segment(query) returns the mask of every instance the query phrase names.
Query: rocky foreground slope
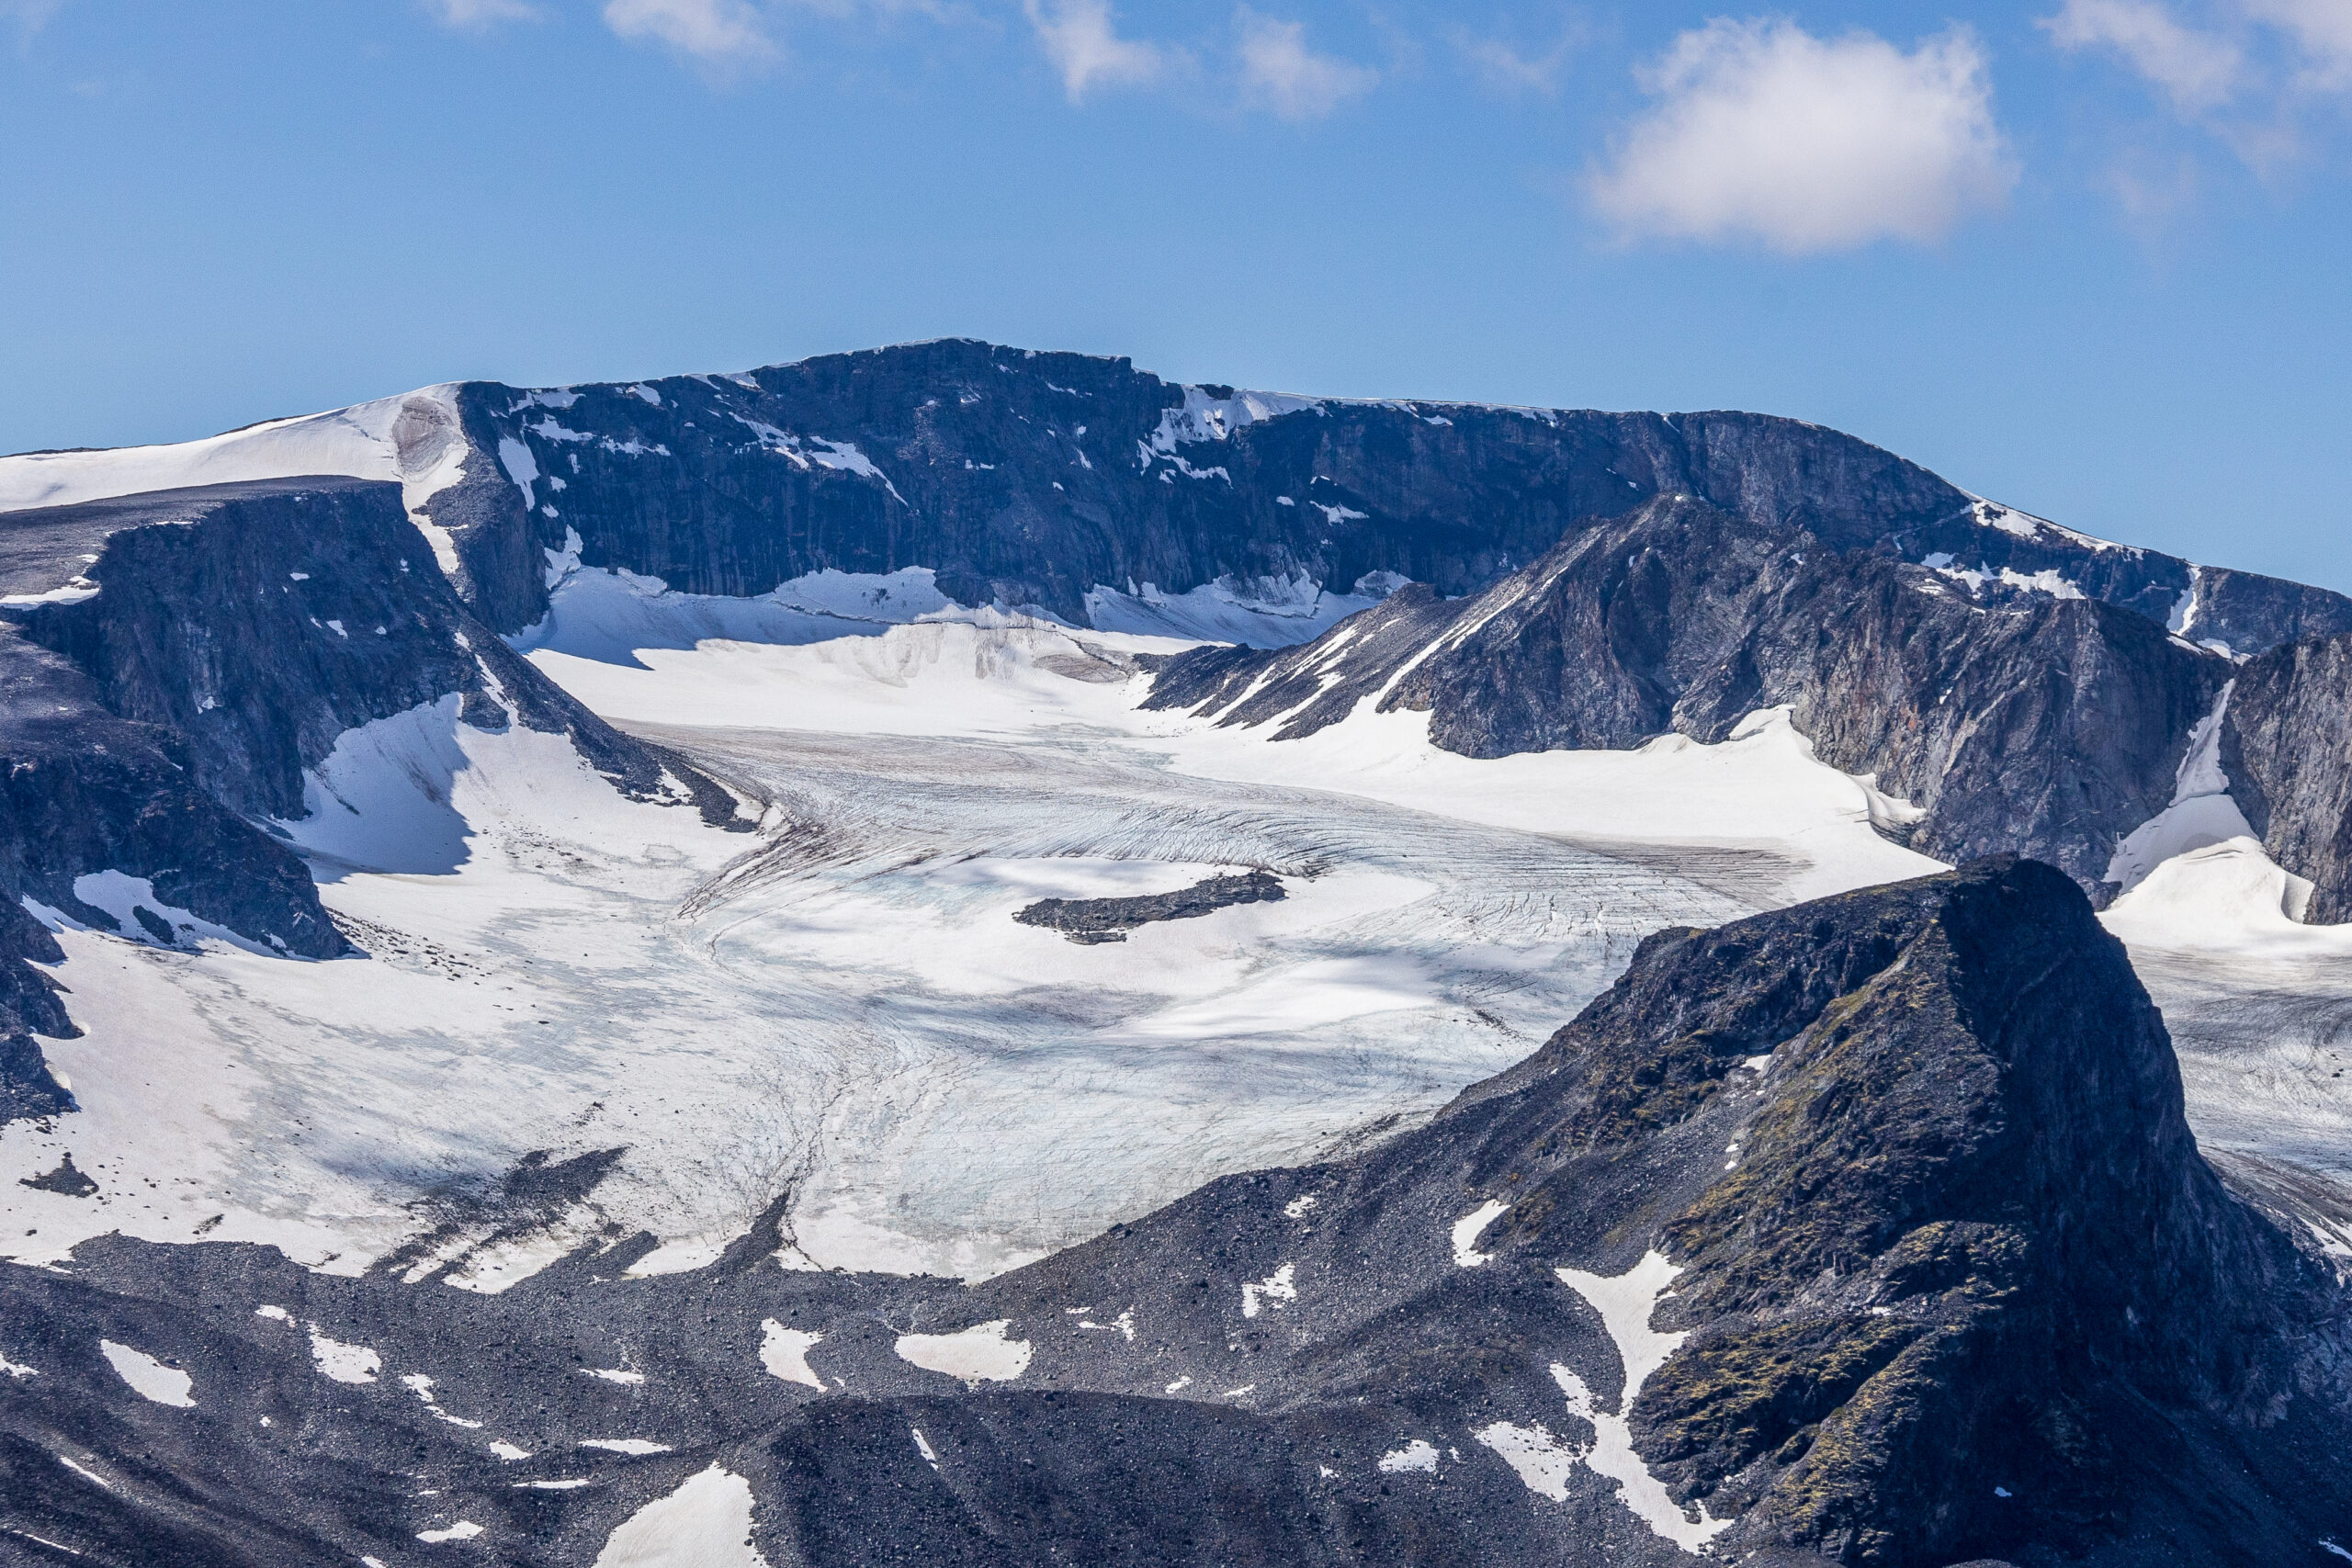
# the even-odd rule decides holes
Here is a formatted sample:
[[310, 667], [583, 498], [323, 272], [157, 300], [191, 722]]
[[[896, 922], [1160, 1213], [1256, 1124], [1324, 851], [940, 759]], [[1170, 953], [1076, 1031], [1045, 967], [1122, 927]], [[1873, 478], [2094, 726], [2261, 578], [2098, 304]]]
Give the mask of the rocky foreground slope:
[[1944, 875], [1647, 941], [1624, 978], [1524, 1064], [1468, 1090], [1437, 1120], [1352, 1161], [1227, 1179], [1136, 1224], [986, 1284], [786, 1271], [771, 1228], [697, 1275], [624, 1278], [651, 1238], [616, 1235], [496, 1297], [401, 1282], [395, 1263], [358, 1280], [307, 1273], [262, 1247], [89, 1243], [61, 1269], [1, 1270], [0, 1560], [227, 1563], [637, 1561], [651, 1542], [698, 1542], [696, 1562], [1618, 1563], [1713, 1560], [1898, 1564], [2320, 1562], [2352, 1515], [2341, 1451], [2352, 1430], [2352, 1332], [2341, 1283], [2267, 1218], [2226, 1194], [2196, 1152], [2163, 1024], [2077, 888], [2048, 867], [2000, 858]]

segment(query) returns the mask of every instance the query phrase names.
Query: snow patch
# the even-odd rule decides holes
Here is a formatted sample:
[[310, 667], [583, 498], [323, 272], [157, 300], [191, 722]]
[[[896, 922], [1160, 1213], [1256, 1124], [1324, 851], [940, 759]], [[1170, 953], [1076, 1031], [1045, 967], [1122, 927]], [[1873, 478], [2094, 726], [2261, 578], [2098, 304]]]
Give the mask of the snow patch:
[[447, 1528], [424, 1530], [415, 1533], [415, 1539], [429, 1544], [438, 1544], [470, 1540], [485, 1533], [484, 1527], [469, 1520], [460, 1520]]
[[1459, 1268], [1474, 1268], [1482, 1266], [1489, 1260], [1489, 1255], [1475, 1249], [1480, 1236], [1492, 1223], [1509, 1211], [1510, 1205], [1498, 1201], [1488, 1200], [1452, 1226], [1451, 1237], [1454, 1261]]
[[608, 1451], [634, 1457], [642, 1457], [673, 1451], [672, 1446], [644, 1438], [620, 1438], [616, 1439], [583, 1439], [576, 1446]]
[[1566, 1502], [1575, 1466], [1584, 1459], [1586, 1449], [1557, 1439], [1541, 1424], [1524, 1427], [1509, 1422], [1496, 1422], [1472, 1432], [1473, 1439], [1492, 1450], [1508, 1463], [1528, 1490], [1555, 1502]]
[[1148, 444], [1148, 452], [1172, 457], [1179, 444], [1227, 440], [1235, 432], [1248, 425], [1295, 412], [1323, 410], [1323, 400], [1287, 394], [1242, 390], [1217, 398], [1199, 386], [1185, 386], [1182, 406], [1165, 409]]
[[379, 1354], [370, 1348], [341, 1342], [322, 1333], [315, 1324], [309, 1326], [310, 1352], [321, 1373], [333, 1381], [348, 1384], [367, 1384], [375, 1382], [382, 1365]]
[[1554, 1272], [1599, 1313], [1623, 1364], [1623, 1385], [1613, 1412], [1600, 1410], [1582, 1378], [1565, 1365], [1555, 1363], [1551, 1369], [1572, 1413], [1592, 1423], [1596, 1435], [1592, 1450], [1581, 1456], [1596, 1473], [1618, 1482], [1618, 1498], [1656, 1533], [1694, 1554], [1734, 1520], [1713, 1520], [1702, 1503], [1693, 1522], [1634, 1451], [1627, 1417], [1643, 1383], [1688, 1337], [1687, 1332], [1660, 1333], [1650, 1326], [1650, 1317], [1681, 1269], [1653, 1248], [1627, 1273], [1611, 1279], [1564, 1267]]
[[823, 1391], [825, 1384], [808, 1364], [807, 1353], [823, 1339], [820, 1333], [786, 1327], [771, 1317], [762, 1322], [763, 1338], [759, 1355], [763, 1366], [772, 1376]]
[[98, 595], [101, 586], [84, 576], [77, 574], [62, 586], [43, 592], [0, 596], [0, 606], [28, 607], [45, 604], [67, 604], [82, 603]]
[[2167, 807], [2119, 841], [2102, 880], [2118, 884], [2126, 895], [2142, 885], [2159, 865], [2177, 856], [2233, 840], [2257, 837], [2229, 792], [2229, 783], [2220, 761], [2221, 733], [2233, 682], [2224, 685], [2212, 708], [2193, 728], [2177, 773], [2175, 793]]
[[984, 1381], [1014, 1381], [1024, 1373], [1033, 1356], [1030, 1341], [1006, 1338], [1010, 1320], [995, 1320], [945, 1335], [910, 1334], [899, 1336], [894, 1348], [898, 1356], [914, 1365], [976, 1384]]
[[532, 485], [541, 477], [532, 452], [527, 445], [512, 437], [501, 437], [498, 449], [501, 464], [510, 479], [522, 491], [526, 511], [537, 505]]
[[2054, 537], [2092, 551], [2128, 550], [2138, 556], [2139, 549], [2101, 539], [2012, 508], [1981, 499], [1974, 502], [1973, 511], [1977, 523], [2027, 541], [2042, 542], [2048, 537]]
[[1439, 1450], [1424, 1439], [1414, 1438], [1401, 1448], [1385, 1453], [1378, 1461], [1377, 1468], [1380, 1472], [1393, 1474], [1411, 1472], [1437, 1473], [1440, 1459]]
[[752, 1543], [752, 1494], [749, 1482], [714, 1463], [665, 1496], [646, 1505], [612, 1531], [595, 1562], [594, 1568], [766, 1568], [766, 1561]]
[[1973, 594], [1981, 591], [1988, 582], [2063, 600], [2080, 600], [2086, 597], [2079, 587], [2052, 567], [2028, 575], [2007, 566], [1996, 570], [1982, 564], [1977, 569], [1960, 569], [1944, 564], [1932, 567], [1939, 574], [1964, 584]]
[[100, 1349], [121, 1380], [141, 1396], [153, 1403], [181, 1408], [193, 1408], [192, 1380], [187, 1372], [168, 1366], [149, 1354], [113, 1341], [101, 1339]]
[[1299, 1293], [1295, 1283], [1295, 1264], [1284, 1262], [1267, 1278], [1260, 1281], [1244, 1282], [1241, 1286], [1243, 1315], [1247, 1318], [1258, 1317], [1262, 1304], [1279, 1311], [1284, 1304], [1297, 1301]]
[[[254, 941], [156, 897], [150, 879], [130, 876], [114, 869], [76, 877], [74, 896], [83, 903], [104, 911], [118, 922], [118, 936], [148, 946], [198, 945], [206, 942], [226, 943], [243, 951], [265, 957], [282, 956], [277, 949]], [[136, 914], [141, 908], [178, 934], [178, 942], [165, 942]]]

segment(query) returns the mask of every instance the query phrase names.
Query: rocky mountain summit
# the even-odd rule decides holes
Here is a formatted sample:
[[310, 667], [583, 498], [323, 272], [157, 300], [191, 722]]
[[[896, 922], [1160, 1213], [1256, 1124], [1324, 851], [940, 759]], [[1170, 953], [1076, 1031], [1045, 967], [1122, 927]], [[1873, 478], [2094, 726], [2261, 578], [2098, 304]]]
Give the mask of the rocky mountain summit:
[[1222, 582], [1277, 604], [1285, 593], [1341, 592], [1369, 577], [1421, 581], [1452, 596], [1482, 589], [1582, 526], [1664, 497], [1690, 496], [1749, 525], [2052, 592], [2055, 584], [2249, 654], [2300, 637], [2352, 630], [2352, 602], [2325, 592], [2108, 544], [1978, 500], [1895, 456], [1821, 426], [1746, 413], [1625, 414], [1412, 401], [1346, 401], [1169, 383], [1117, 358], [1044, 354], [953, 340], [820, 358], [741, 374], [532, 391], [471, 382], [411, 410], [398, 436], [403, 474], [442, 472], [462, 444], [464, 478], [419, 508], [453, 542], [469, 601], [489, 625], [514, 633], [545, 610], [541, 556], [579, 533], [582, 562], [656, 576], [681, 592], [746, 595], [820, 569], [877, 573], [927, 566], [957, 601], [1036, 606], [1083, 626], [1098, 592], [1180, 595]]
[[1237, 1176], [1087, 1244], [983, 1284], [779, 1269], [772, 1224], [699, 1274], [627, 1279], [651, 1238], [609, 1237], [496, 1297], [401, 1283], [395, 1264], [354, 1280], [307, 1273], [252, 1246], [88, 1243], [63, 1269], [0, 1270], [0, 1325], [13, 1359], [0, 1528], [22, 1562], [85, 1554], [193, 1562], [421, 1562], [452, 1540], [514, 1563], [601, 1561], [664, 1521], [713, 1518], [713, 1562], [1666, 1563], [1690, 1560], [1894, 1564], [2315, 1562], [2346, 1517], [2347, 1302], [2333, 1271], [2217, 1182], [2188, 1136], [2165, 1027], [2077, 888], [2048, 867], [2000, 858], [1952, 874], [1647, 941], [1621, 981], [1531, 1057], [1374, 1152], [1333, 1164]]

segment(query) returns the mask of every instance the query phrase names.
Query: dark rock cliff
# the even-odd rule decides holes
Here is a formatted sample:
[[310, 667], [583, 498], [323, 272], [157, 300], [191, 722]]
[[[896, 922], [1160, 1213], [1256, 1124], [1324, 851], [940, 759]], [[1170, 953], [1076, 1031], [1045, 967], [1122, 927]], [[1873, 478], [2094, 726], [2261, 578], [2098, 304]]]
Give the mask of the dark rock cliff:
[[[754, 595], [808, 571], [934, 568], [945, 592], [964, 602], [1034, 604], [1083, 626], [1090, 590], [1304, 578], [1340, 592], [1370, 573], [1392, 572], [1456, 595], [1478, 591], [1577, 530], [1663, 497], [1690, 496], [1758, 528], [1809, 535], [1823, 547], [2053, 579], [2163, 624], [2184, 617], [2244, 654], [2318, 631], [2352, 630], [2352, 600], [2103, 542], [1973, 499], [1927, 470], [1851, 436], [1794, 421], [1732, 412], [1673, 415], [1287, 398], [1168, 383], [1119, 359], [1035, 353], [953, 339], [808, 360], [752, 372], [535, 391], [469, 382], [457, 393], [467, 477], [427, 503], [432, 521], [452, 534], [469, 604], [501, 632], [516, 632], [545, 612], [544, 556], [578, 531], [583, 562], [657, 576], [682, 592]], [[438, 426], [413, 433], [419, 444], [449, 438]]]
[[2352, 636], [2312, 639], [2273, 649], [2239, 668], [2225, 708], [2219, 754], [2234, 798], [2274, 861], [2315, 885], [2304, 918], [2325, 924], [2352, 919]]
[[[1996, 1557], [2026, 1566], [2318, 1562], [2352, 1511], [2340, 1453], [2352, 1434], [2352, 1333], [2342, 1280], [2214, 1179], [2188, 1135], [2164, 1025], [2078, 890], [2052, 869], [2008, 859], [1645, 943], [1625, 977], [1531, 1058], [1418, 1128], [1352, 1161], [1226, 1179], [1132, 1225], [983, 1285], [779, 1270], [775, 1216], [698, 1275], [623, 1278], [651, 1237], [602, 1243], [496, 1297], [400, 1282], [398, 1262], [358, 1280], [310, 1274], [253, 1247], [87, 1243], [65, 1269], [0, 1271], [0, 1341], [32, 1374], [1, 1385], [0, 1528], [102, 1557], [156, 1542], [189, 1562], [276, 1563], [413, 1554], [418, 1532], [474, 1526], [470, 1549], [515, 1564], [589, 1562], [636, 1508], [717, 1465], [749, 1486], [752, 1539], [769, 1563], [1611, 1564], [1721, 1561], [1936, 1565]], [[162, 1359], [190, 1378], [187, 1407], [145, 1403], [99, 1357], [102, 1337]], [[989, 1368], [928, 1371], [905, 1336], [951, 1335], [1008, 1352]], [[381, 1372], [363, 1387], [319, 1375], [305, 1331], [375, 1352]], [[619, 1434], [662, 1447], [632, 1458], [595, 1448]], [[642, 1380], [619, 1387], [582, 1371], [627, 1365]]]
[[1574, 535], [1482, 593], [1452, 602], [1409, 588], [1305, 646], [1276, 651], [1196, 649], [1160, 665], [1148, 706], [1192, 709], [1228, 724], [1259, 724], [1287, 715], [1273, 739], [1295, 739], [1340, 720], [1369, 698], [1379, 711], [1430, 711], [1435, 745], [1481, 758], [1558, 748], [1629, 748], [1667, 731], [1718, 742], [1749, 712], [1784, 705], [1822, 759], [1924, 810], [1906, 840], [1923, 852], [1953, 862], [2010, 849], [2052, 861], [2098, 896], [2117, 840], [2168, 805], [2188, 734], [2230, 674], [2228, 660], [2170, 636], [2148, 617], [2101, 601], [1970, 582], [1881, 555], [1827, 550], [1814, 535], [1749, 523], [1699, 502], [1668, 498]]

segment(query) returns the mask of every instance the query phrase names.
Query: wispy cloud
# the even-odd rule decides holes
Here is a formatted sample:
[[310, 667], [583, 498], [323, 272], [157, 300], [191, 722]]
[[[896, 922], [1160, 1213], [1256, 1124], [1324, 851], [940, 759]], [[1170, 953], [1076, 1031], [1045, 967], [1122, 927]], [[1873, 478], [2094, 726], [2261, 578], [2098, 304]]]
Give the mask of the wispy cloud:
[[1987, 62], [1973, 34], [1960, 28], [1925, 40], [1908, 53], [1868, 31], [1817, 39], [1788, 20], [1717, 21], [1681, 34], [1663, 57], [1636, 74], [1658, 103], [1615, 144], [1612, 164], [1591, 175], [1587, 190], [1597, 211], [1623, 235], [1721, 242], [1747, 238], [1790, 255], [1844, 250], [1885, 238], [1928, 243], [1949, 232], [1970, 211], [2003, 202], [2016, 176], [1995, 118]]
[[2244, 52], [2231, 40], [2187, 27], [2154, 0], [2066, 0], [2060, 12], [2039, 22], [2062, 49], [2104, 48], [2120, 56], [2143, 77], [2165, 92], [2183, 112], [2207, 111], [2226, 102], [2236, 93], [2247, 74]]
[[773, 62], [781, 54], [760, 12], [743, 0], [608, 0], [603, 11], [606, 25], [619, 37], [632, 41], [650, 40], [663, 44], [709, 69], [722, 73], [754, 70]]
[[1582, 41], [1581, 29], [1569, 26], [1549, 45], [1538, 50], [1522, 47], [1514, 40], [1475, 34], [1462, 28], [1451, 28], [1446, 37], [1466, 68], [1489, 90], [1506, 96], [1556, 93], [1562, 73]]
[[2293, 39], [2301, 51], [2303, 67], [2299, 85], [2326, 91], [2352, 88], [2352, 0], [2242, 0], [2245, 12], [2253, 19], [2280, 30]]
[[44, 27], [62, 6], [63, 0], [0, 0], [0, 23], [11, 24], [22, 39], [28, 39]]
[[1300, 121], [1324, 118], [1348, 99], [1368, 93], [1379, 81], [1378, 70], [1311, 51], [1306, 43], [1304, 24], [1266, 17], [1243, 6], [1236, 12], [1241, 73], [1241, 94], [1244, 106], [1270, 110], [1283, 118]]
[[1097, 86], [1139, 85], [1159, 78], [1168, 63], [1167, 52], [1156, 45], [1118, 37], [1109, 0], [1023, 0], [1023, 9], [1045, 51], [1061, 75], [1069, 101], [1077, 104]]
[[529, 19], [539, 15], [537, 6], [525, 0], [421, 0], [425, 9], [445, 25], [459, 28], [480, 28], [503, 21]]

